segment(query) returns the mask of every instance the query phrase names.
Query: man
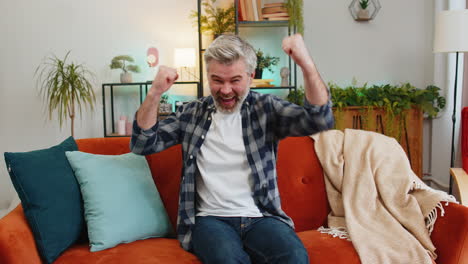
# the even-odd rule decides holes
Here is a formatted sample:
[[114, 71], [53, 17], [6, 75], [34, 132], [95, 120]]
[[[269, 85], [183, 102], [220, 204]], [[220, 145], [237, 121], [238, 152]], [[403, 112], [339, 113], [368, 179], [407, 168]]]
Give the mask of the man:
[[196, 254], [203, 263], [308, 263], [307, 251], [295, 233], [292, 220], [282, 211], [276, 177], [276, 155], [279, 140], [289, 136], [305, 136], [333, 127], [333, 119], [328, 91], [307, 51], [302, 36], [297, 34], [283, 39], [283, 49], [303, 70], [306, 98], [305, 106], [301, 107], [273, 96], [249, 91], [256, 67], [256, 54], [251, 45], [235, 35], [221, 35], [209, 46], [204, 55], [211, 95], [186, 104], [165, 120], [156, 123], [158, 103], [162, 94], [168, 90], [178, 77], [175, 69], [161, 66], [145, 99], [137, 113], [131, 142], [132, 152], [145, 155], [161, 151], [176, 144], [182, 143], [184, 165], [181, 185], [177, 226], [178, 238], [183, 248]]

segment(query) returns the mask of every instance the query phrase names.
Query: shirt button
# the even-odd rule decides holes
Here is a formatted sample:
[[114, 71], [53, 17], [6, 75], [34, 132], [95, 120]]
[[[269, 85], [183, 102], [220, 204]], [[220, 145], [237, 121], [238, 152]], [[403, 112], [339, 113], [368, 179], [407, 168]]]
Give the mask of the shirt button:
[[189, 155], [191, 156], [188, 158], [193, 159], [193, 155]]
[[206, 137], [203, 135], [200, 137], [203, 139]]

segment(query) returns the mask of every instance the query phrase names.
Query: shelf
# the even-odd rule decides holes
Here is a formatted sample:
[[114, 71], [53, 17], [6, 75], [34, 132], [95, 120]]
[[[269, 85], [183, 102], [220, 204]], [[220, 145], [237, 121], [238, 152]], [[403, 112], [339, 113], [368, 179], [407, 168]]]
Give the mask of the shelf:
[[293, 86], [275, 86], [273, 87], [250, 87], [250, 89], [259, 89], [257, 90], [264, 89], [295, 89], [295, 87]]
[[273, 21], [263, 20], [261, 21], [238, 21], [238, 26], [241, 27], [289, 27], [289, 22], [288, 20], [284, 21]]
[[[145, 85], [152, 84], [152, 81], [147, 81], [145, 82], [141, 82], [123, 83], [104, 83], [101, 85], [108, 86], [122, 86], [139, 85]], [[196, 81], [180, 81], [178, 82], [174, 82], [174, 84], [197, 84], [200, 82]]]

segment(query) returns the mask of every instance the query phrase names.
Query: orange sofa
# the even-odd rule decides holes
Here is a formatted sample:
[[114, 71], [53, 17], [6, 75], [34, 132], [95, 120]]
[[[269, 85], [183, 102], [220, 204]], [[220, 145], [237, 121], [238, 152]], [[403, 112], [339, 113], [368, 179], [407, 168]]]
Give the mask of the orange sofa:
[[[308, 251], [311, 263], [344, 263], [349, 264], [360, 263], [359, 258], [351, 242], [320, 233], [315, 229], [326, 224], [329, 209], [321, 167], [314, 151], [314, 142], [307, 136], [297, 138], [288, 138], [280, 142], [278, 156], [278, 183], [284, 211], [294, 220], [298, 234]], [[128, 263], [200, 263], [196, 257], [180, 248], [177, 239], [153, 238], [126, 244], [122, 244], [107, 250], [91, 253], [87, 244], [76, 244], [63, 253], [55, 263], [59, 264]], [[468, 208], [457, 204], [449, 204], [445, 209], [445, 217], [438, 217], [432, 236], [432, 240], [437, 248], [438, 259], [435, 263], [446, 264], [468, 264]], [[41, 263], [31, 231], [20, 205], [15, 210], [0, 220], [0, 264], [32, 264]], [[180, 145], [168, 149], [160, 153], [147, 156], [152, 174], [173, 225], [176, 223], [180, 177], [182, 166]], [[76, 140], [81, 151], [98, 154], [116, 155], [129, 152], [129, 138], [98, 138]]]

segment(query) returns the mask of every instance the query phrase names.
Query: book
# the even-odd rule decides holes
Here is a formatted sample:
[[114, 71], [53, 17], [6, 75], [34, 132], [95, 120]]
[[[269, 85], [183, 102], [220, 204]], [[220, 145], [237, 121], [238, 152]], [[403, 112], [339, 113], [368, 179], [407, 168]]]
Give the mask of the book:
[[266, 20], [271, 21], [287, 21], [289, 20], [289, 16], [285, 16], [287, 17], [272, 17], [266, 18]]
[[248, 0], [239, 0], [239, 1], [241, 8], [242, 16], [243, 20], [241, 21], [248, 21], [248, 15], [246, 7], [247, 3], [246, 1]]
[[284, 7], [266, 7], [262, 8], [262, 10], [263, 15], [264, 14], [279, 13], [287, 13], [287, 9]]
[[245, 0], [246, 17], [246, 20], [249, 21], [254, 21], [255, 17], [254, 19], [253, 6], [253, 5], [252, 1], [254, 0]]
[[254, 79], [253, 78], [252, 83], [269, 83], [275, 81], [272, 79]]
[[285, 3], [283, 2], [279, 2], [275, 3], [266, 3], [265, 2], [264, 7], [284, 7], [285, 5]]
[[289, 14], [287, 13], [275, 13], [273, 14], [265, 14], [261, 15], [264, 17], [262, 18], [278, 17], [289, 17]]
[[236, 0], [238, 4], [238, 21], [242, 21], [246, 20], [244, 18], [245, 11], [243, 9], [244, 7], [242, 2], [244, 1], [240, 0]]
[[263, 20], [262, 14], [262, 10], [263, 6], [262, 0], [256, 0], [257, 4], [257, 11], [259, 20]]
[[253, 17], [253, 21], [259, 21], [259, 15], [258, 17], [259, 12], [258, 14], [257, 1], [255, 0], [251, 0], [252, 2]]
[[253, 79], [252, 82], [251, 87], [273, 87], [276, 86], [270, 83], [274, 81], [273, 79]]

